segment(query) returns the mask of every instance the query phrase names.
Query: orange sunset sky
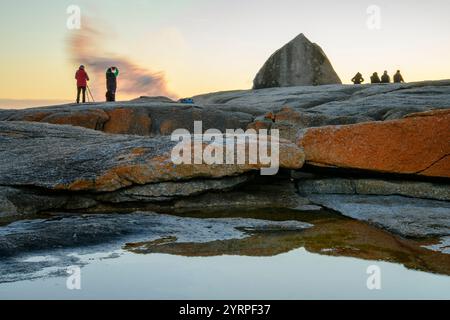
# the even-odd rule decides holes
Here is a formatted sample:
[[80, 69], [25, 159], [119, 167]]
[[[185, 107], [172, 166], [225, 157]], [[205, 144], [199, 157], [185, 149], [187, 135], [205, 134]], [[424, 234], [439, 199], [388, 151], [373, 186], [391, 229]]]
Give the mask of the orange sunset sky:
[[[87, 21], [102, 34], [90, 44], [89, 50], [101, 56], [121, 57], [130, 61], [143, 70], [164, 76], [167, 89], [174, 97], [185, 97], [207, 92], [251, 88], [254, 76], [265, 61], [272, 53], [300, 33], [304, 33], [309, 39], [322, 47], [344, 83], [348, 83], [358, 70], [368, 79], [371, 72], [387, 70], [392, 74], [399, 68], [407, 81], [414, 81], [450, 78], [450, 2], [446, 0], [411, 1], [363, 0], [331, 1], [275, 0], [179, 0], [166, 1], [152, 0], [145, 1], [93, 0], [89, 1], [17, 0], [1, 2], [0, 19], [1, 50], [0, 107], [18, 107], [64, 101], [75, 101], [75, 81], [73, 77], [78, 65], [68, 41], [73, 31], [66, 27], [68, 5], [78, 5], [81, 9], [83, 22]], [[367, 27], [367, 8], [374, 4], [380, 7], [380, 30], [373, 30]], [[93, 75], [91, 83], [96, 99], [103, 99], [102, 78]], [[119, 78], [118, 99], [128, 99], [147, 94], [146, 89], [130, 94], [119, 91], [123, 78]], [[126, 78], [126, 70], [121, 70]]]

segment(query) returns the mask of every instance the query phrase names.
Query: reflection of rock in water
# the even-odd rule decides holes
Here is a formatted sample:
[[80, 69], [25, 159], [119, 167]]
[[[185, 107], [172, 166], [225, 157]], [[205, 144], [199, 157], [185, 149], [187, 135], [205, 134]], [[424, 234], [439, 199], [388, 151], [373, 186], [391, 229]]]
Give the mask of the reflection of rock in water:
[[39, 219], [16, 222], [0, 228], [0, 271], [0, 283], [51, 276], [65, 276], [65, 267], [72, 265], [85, 265], [91, 262], [87, 255], [94, 255], [94, 259], [112, 258], [117, 257], [121, 247], [125, 242], [139, 242], [144, 240], [171, 239], [177, 239], [182, 242], [196, 243], [211, 242], [218, 240], [243, 239], [250, 236], [252, 232], [263, 232], [268, 230], [287, 231], [300, 231], [313, 225], [298, 221], [271, 221], [256, 219], [231, 218], [207, 219], [181, 217], [150, 213], [135, 213], [122, 215], [88, 215], [60, 216], [49, 219]]
[[[162, 238], [155, 240], [126, 244], [124, 248], [129, 251], [140, 254], [161, 253], [186, 256], [208, 256], [231, 255], [258, 256], [272, 256], [291, 251], [300, 247], [305, 247], [309, 252], [337, 256], [345, 256], [371, 260], [380, 260], [404, 264], [408, 268], [430, 272], [450, 275], [450, 255], [434, 252], [421, 247], [421, 243], [401, 238], [379, 229], [358, 221], [337, 217], [330, 214], [329, 215], [309, 216], [309, 222], [313, 223], [314, 227], [306, 229], [300, 232], [296, 231], [282, 232], [257, 232], [249, 237], [241, 239], [218, 240], [209, 242], [198, 243], [194, 242], [181, 242], [174, 238]], [[279, 214], [279, 219], [286, 218], [291, 215]]]
[[389, 261], [403, 264], [409, 268], [443, 274], [450, 274], [450, 256], [419, 247], [424, 243], [403, 239], [361, 222], [323, 211], [312, 213], [305, 213], [293, 210], [274, 209], [265, 211], [211, 213], [208, 218], [199, 218], [203, 213], [190, 213], [191, 217], [170, 216], [151, 213], [138, 213], [122, 215], [104, 215], [60, 216], [45, 220], [41, 219], [18, 222], [0, 228], [0, 270], [0, 283], [53, 276], [65, 276], [65, 267], [72, 265], [82, 266], [91, 263], [93, 259], [118, 258], [123, 253], [122, 248], [135, 253], [162, 253], [185, 256], [216, 256], [220, 255], [275, 256], [304, 246], [309, 252], [337, 256], [346, 256], [364, 259]]
[[118, 215], [79, 215], [60, 217], [44, 220], [33, 220], [16, 222], [0, 229], [0, 256], [13, 256], [27, 252], [60, 248], [69, 248], [115, 242], [134, 241], [141, 239], [150, 239], [154, 240], [162, 237], [171, 236], [175, 237], [182, 242], [207, 242], [217, 240], [226, 240], [236, 238], [240, 239], [249, 236], [247, 230], [255, 231], [272, 229], [277, 230], [302, 230], [313, 225], [298, 221], [270, 221], [255, 219], [232, 218], [218, 219], [183, 218], [174, 216], [152, 213], [141, 213]]
[[325, 195], [310, 195], [311, 200], [328, 208], [338, 211], [347, 216], [360, 220], [365, 221], [388, 230], [393, 233], [407, 237], [413, 238], [434, 237], [444, 237], [450, 235], [450, 202], [409, 198], [400, 196], [362, 195], [350, 195], [329, 194]]

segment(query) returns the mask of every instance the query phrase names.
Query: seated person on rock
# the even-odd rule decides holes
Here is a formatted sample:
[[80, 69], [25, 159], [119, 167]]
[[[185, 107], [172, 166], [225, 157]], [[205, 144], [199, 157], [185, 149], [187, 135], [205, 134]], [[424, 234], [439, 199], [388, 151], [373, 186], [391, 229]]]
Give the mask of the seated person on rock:
[[351, 80], [353, 83], [358, 85], [362, 83], [363, 81], [364, 83], [364, 78], [363, 78], [361, 73], [358, 72]]
[[371, 83], [374, 84], [379, 84], [381, 82], [380, 77], [379, 77], [377, 72], [374, 72], [370, 79], [371, 79]]
[[397, 70], [397, 72], [394, 76], [394, 78], [393, 76], [394, 83], [403, 83], [405, 82], [400, 72], [400, 70]]
[[387, 71], [384, 71], [384, 72], [381, 78], [381, 83], [390, 83], [390, 76], [389, 76]]

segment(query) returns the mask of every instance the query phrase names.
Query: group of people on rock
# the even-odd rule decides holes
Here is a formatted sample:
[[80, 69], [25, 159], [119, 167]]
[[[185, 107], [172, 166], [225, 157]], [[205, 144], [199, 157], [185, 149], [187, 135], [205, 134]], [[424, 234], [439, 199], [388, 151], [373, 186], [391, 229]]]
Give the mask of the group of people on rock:
[[[80, 96], [82, 92], [82, 103], [86, 103], [86, 89], [88, 88], [87, 83], [90, 79], [85, 69], [84, 65], [81, 65], [74, 76], [77, 81], [77, 96], [76, 103], [79, 104], [80, 102]], [[107, 88], [106, 97], [106, 101], [115, 101], [115, 97], [117, 88], [117, 78], [119, 74], [119, 69], [113, 66], [107, 69], [106, 74], [106, 84]], [[372, 84], [380, 84], [391, 83], [391, 79], [387, 71], [384, 71], [383, 76], [379, 77], [377, 72], [374, 72], [370, 79]], [[359, 71], [351, 80], [354, 84], [359, 85], [365, 81], [361, 73]], [[399, 70], [398, 69], [396, 73], [393, 77], [393, 83], [401, 83], [405, 82]]]
[[[386, 70], [383, 74], [380, 78], [377, 72], [374, 72], [372, 76], [370, 78], [372, 84], [378, 84], [382, 83], [383, 84], [387, 83], [391, 83], [391, 78]], [[351, 81], [355, 84], [360, 84], [365, 81], [361, 73], [358, 72], [352, 79]], [[397, 70], [396, 74], [393, 77], [393, 82], [396, 83], [401, 83], [405, 82], [401, 74], [400, 70]]]
[[[87, 83], [90, 80], [84, 65], [81, 65], [77, 71], [76, 70], [75, 78], [77, 81], [77, 96], [76, 103], [79, 104], [80, 102], [80, 96], [82, 92], [82, 103], [86, 103], [86, 89], [89, 89]], [[119, 74], [119, 69], [113, 66], [107, 69], [106, 74], [106, 84], [107, 88], [106, 97], [106, 101], [115, 101], [115, 97], [117, 88], [117, 78]]]

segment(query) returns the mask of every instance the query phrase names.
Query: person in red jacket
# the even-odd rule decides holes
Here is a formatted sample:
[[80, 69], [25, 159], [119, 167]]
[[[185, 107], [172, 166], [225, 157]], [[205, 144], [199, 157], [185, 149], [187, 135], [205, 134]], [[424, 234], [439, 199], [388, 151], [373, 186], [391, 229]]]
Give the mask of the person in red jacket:
[[86, 95], [87, 81], [89, 81], [89, 77], [83, 65], [81, 65], [75, 75], [75, 79], [77, 80], [77, 99], [76, 101], [78, 105], [80, 102], [80, 94], [82, 91], [83, 95], [82, 102], [85, 103], [86, 101]]

